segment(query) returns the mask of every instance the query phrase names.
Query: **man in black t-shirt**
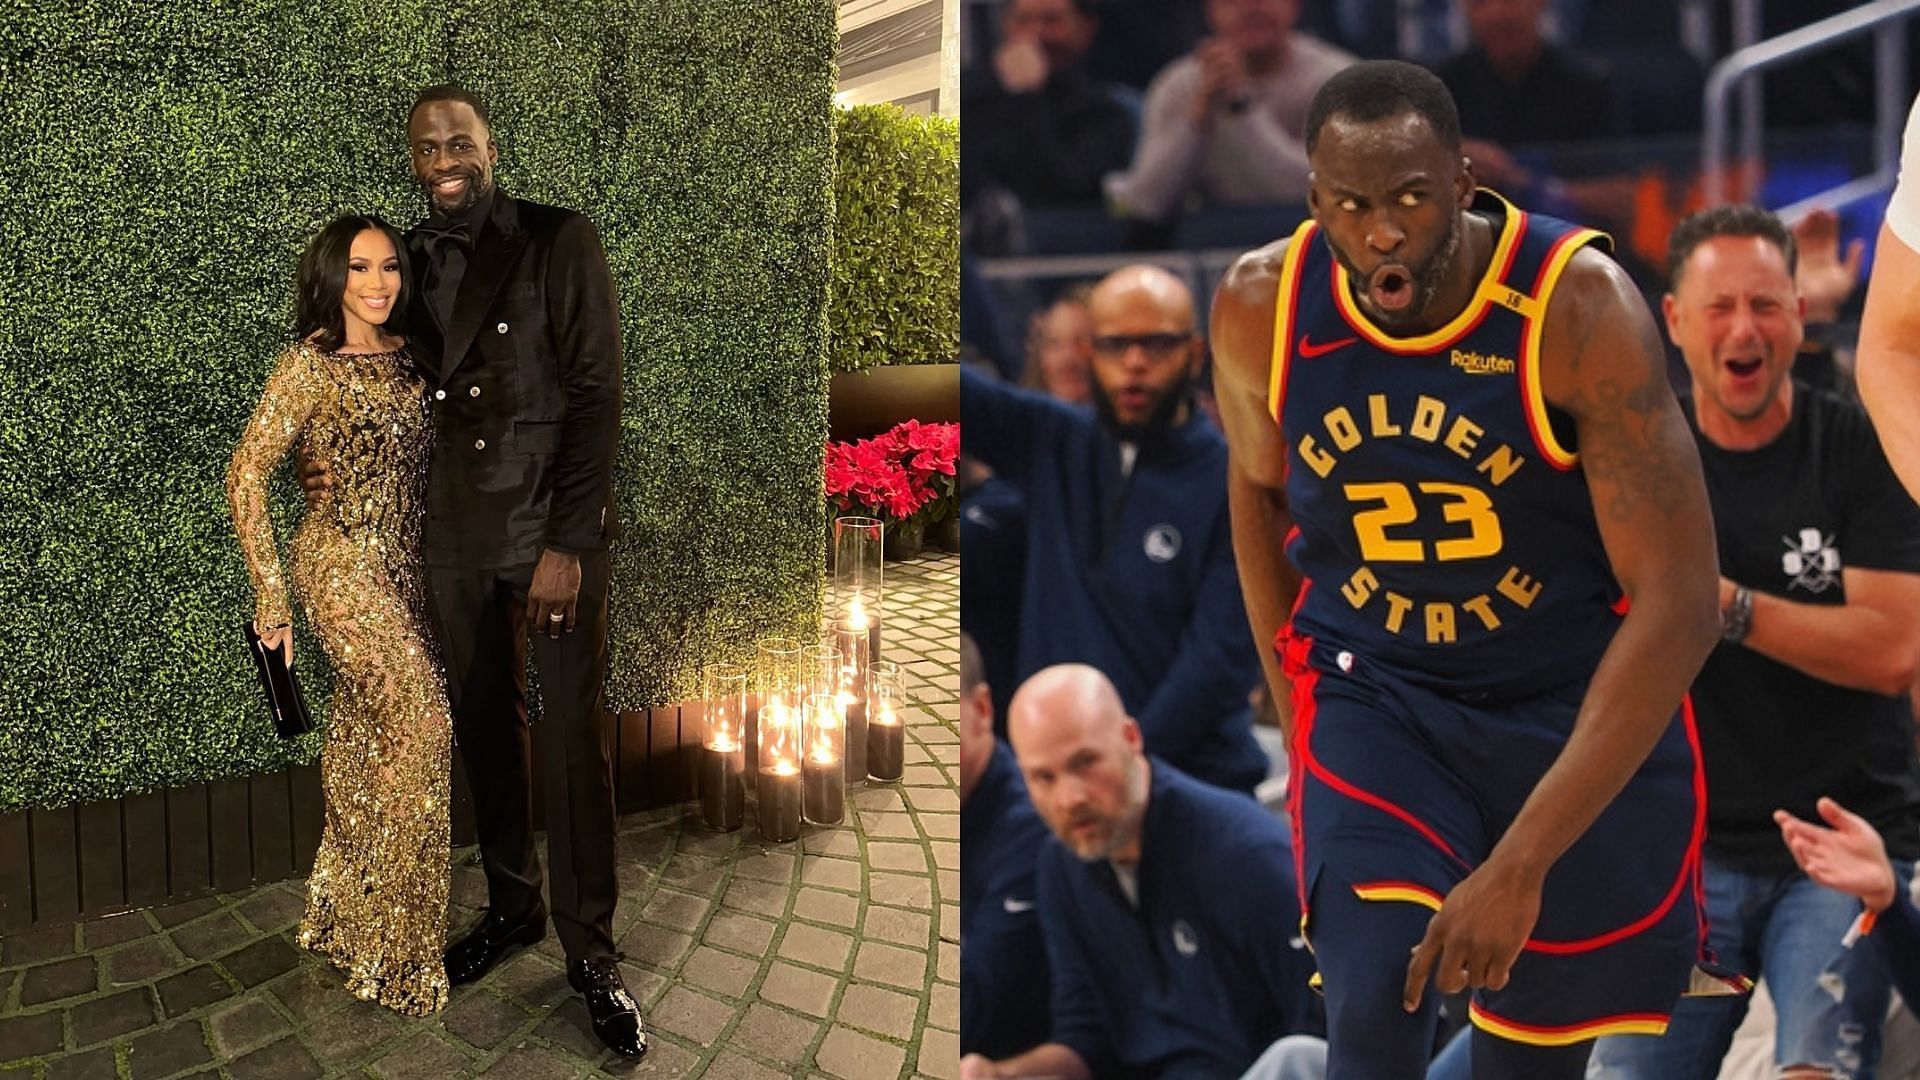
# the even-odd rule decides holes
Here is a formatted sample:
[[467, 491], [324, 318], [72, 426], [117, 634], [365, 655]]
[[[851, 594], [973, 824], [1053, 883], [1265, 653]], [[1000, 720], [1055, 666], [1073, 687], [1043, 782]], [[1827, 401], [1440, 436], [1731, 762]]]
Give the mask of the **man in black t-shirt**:
[[[1807, 1065], [1858, 1078], [1875, 1076], [1890, 976], [1874, 949], [1849, 949], [1842, 941], [1862, 909], [1857, 900], [1814, 883], [1798, 869], [1771, 816], [1776, 807], [1812, 820], [1819, 796], [1831, 796], [1860, 814], [1884, 835], [1890, 856], [1909, 871], [1920, 850], [1920, 774], [1906, 694], [1920, 664], [1920, 510], [1899, 486], [1861, 409], [1787, 378], [1804, 333], [1792, 238], [1773, 214], [1752, 207], [1728, 206], [1704, 211], [1679, 224], [1670, 241], [1666, 324], [1694, 379], [1687, 410], [1695, 428], [1718, 533], [1724, 633], [1691, 692], [1709, 788], [1704, 876], [1709, 942], [1720, 963], [1766, 980], [1778, 1015], [1775, 1066]], [[1746, 1006], [1742, 997], [1684, 999], [1664, 1037], [1603, 1039], [1593, 1055], [1602, 1077], [1713, 1078]]]

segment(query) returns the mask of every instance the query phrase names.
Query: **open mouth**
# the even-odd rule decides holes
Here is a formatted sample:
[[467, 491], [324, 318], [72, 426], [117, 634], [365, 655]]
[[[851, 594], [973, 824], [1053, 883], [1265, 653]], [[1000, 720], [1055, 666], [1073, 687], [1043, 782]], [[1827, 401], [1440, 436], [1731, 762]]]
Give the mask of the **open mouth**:
[[1757, 374], [1763, 366], [1763, 360], [1759, 358], [1744, 358], [1742, 359], [1731, 359], [1726, 362], [1726, 366], [1729, 372], [1738, 378], [1745, 378]]
[[1398, 264], [1387, 264], [1375, 270], [1368, 279], [1367, 292], [1376, 307], [1384, 311], [1402, 311], [1410, 306], [1414, 298], [1413, 278], [1410, 271]]
[[469, 182], [467, 176], [460, 174], [436, 179], [432, 184], [432, 190], [438, 196], [450, 197], [462, 194], [466, 189]]

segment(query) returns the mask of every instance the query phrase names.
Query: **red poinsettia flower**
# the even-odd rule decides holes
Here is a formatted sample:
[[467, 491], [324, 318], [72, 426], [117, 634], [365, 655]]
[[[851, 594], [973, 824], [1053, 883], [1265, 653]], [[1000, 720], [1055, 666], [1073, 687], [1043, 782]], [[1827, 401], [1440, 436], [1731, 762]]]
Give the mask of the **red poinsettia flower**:
[[825, 459], [825, 492], [841, 510], [860, 510], [890, 520], [904, 520], [924, 513], [936, 521], [950, 510], [954, 500], [956, 467], [959, 447], [958, 425], [953, 423], [926, 424], [910, 419], [873, 438], [827, 444]]

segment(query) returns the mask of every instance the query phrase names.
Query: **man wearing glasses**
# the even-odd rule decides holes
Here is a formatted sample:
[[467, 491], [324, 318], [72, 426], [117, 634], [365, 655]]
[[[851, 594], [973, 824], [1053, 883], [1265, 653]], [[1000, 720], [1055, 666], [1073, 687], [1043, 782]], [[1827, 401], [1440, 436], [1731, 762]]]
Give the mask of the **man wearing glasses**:
[[1094, 335], [1093, 414], [965, 372], [961, 402], [968, 450], [1023, 492], [1030, 516], [1015, 680], [1057, 663], [1086, 663], [1107, 675], [1140, 725], [1147, 750], [1196, 778], [1249, 791], [1265, 776], [1267, 761], [1250, 734], [1247, 694], [1261, 679], [1256, 653], [1237, 628], [1244, 615], [1231, 547], [1225, 489], [1226, 448], [1222, 437], [1193, 405], [1191, 390], [1204, 356], [1191, 293], [1179, 279], [1156, 267], [1131, 265], [1102, 279], [1090, 296]]

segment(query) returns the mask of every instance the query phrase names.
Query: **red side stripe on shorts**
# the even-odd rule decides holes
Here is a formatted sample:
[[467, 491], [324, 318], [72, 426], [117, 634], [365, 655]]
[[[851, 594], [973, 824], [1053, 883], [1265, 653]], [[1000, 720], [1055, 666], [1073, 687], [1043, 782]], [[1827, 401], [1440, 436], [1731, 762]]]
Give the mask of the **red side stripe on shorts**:
[[1706, 781], [1690, 695], [1682, 701], [1682, 720], [1692, 754], [1694, 766], [1693, 787], [1696, 805], [1690, 838], [1673, 883], [1663, 902], [1643, 918], [1604, 934], [1581, 940], [1558, 942], [1529, 939], [1523, 948], [1535, 952], [1558, 955], [1573, 954], [1595, 950], [1643, 931], [1660, 921], [1674, 905], [1690, 883], [1696, 886], [1696, 915], [1705, 941], [1705, 916], [1698, 889], [1700, 854], [1706, 823]]
[[1445, 854], [1463, 867], [1473, 869], [1435, 830], [1406, 810], [1387, 800], [1355, 786], [1333, 774], [1320, 763], [1308, 756], [1307, 767], [1311, 773], [1336, 791], [1366, 805], [1372, 806], [1402, 821], [1436, 846]]
[[[1309, 884], [1305, 874], [1304, 836], [1301, 816], [1304, 782], [1305, 748], [1313, 725], [1316, 702], [1314, 692], [1319, 674], [1304, 662], [1313, 639], [1292, 636], [1290, 622], [1279, 632], [1275, 646], [1289, 680], [1293, 707], [1293, 725], [1289, 748], [1288, 814], [1293, 843], [1294, 868], [1303, 928], [1307, 924]], [[1306, 585], [1304, 581], [1300, 593], [1304, 596]]]

